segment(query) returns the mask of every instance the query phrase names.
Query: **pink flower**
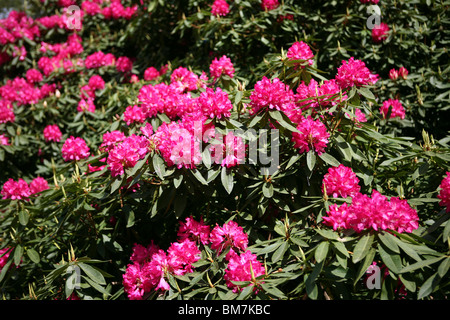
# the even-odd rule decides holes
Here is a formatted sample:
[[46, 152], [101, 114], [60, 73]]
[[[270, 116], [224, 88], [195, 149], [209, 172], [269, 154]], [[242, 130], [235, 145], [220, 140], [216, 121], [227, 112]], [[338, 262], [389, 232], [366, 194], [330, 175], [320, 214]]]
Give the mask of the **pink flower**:
[[402, 119], [406, 118], [405, 117], [405, 110], [400, 101], [395, 99], [387, 99], [389, 100], [383, 102], [382, 106], [380, 108], [380, 112], [386, 120], [386, 118], [389, 112], [389, 108], [391, 107], [392, 108], [390, 116], [390, 118], [399, 117]]
[[205, 225], [202, 218], [198, 221], [194, 220], [192, 216], [185, 218], [185, 222], [180, 221], [180, 226], [178, 230], [177, 237], [178, 235], [180, 241], [182, 240], [189, 239], [198, 243], [208, 244], [209, 242], [210, 230], [210, 226]]
[[133, 248], [133, 252], [130, 258], [131, 261], [140, 265], [142, 265], [148, 262], [152, 259], [154, 253], [158, 252], [159, 248], [158, 246], [153, 243], [153, 241], [146, 247], [145, 247], [139, 244], [134, 244]]
[[397, 80], [399, 75], [397, 70], [394, 68], [390, 70], [389, 74], [389, 78], [394, 81]]
[[116, 62], [116, 67], [119, 72], [128, 73], [126, 72], [131, 72], [131, 71], [133, 67], [133, 63], [131, 59], [127, 57], [123, 56], [121, 57], [119, 57]]
[[113, 177], [123, 175], [126, 168], [131, 168], [135, 166], [138, 161], [144, 158], [148, 151], [148, 145], [149, 143], [146, 137], [138, 136], [134, 134], [130, 136], [125, 138], [123, 142], [121, 142], [113, 147], [110, 151], [107, 159], [107, 163]]
[[376, 26], [372, 29], [372, 38], [375, 43], [379, 43], [386, 39], [388, 37], [388, 33], [390, 29], [388, 25], [386, 23], [382, 22], [378, 25], [374, 25]]
[[248, 236], [243, 230], [237, 223], [233, 221], [229, 221], [221, 227], [216, 224], [210, 235], [211, 247], [212, 249], [216, 250], [220, 253], [225, 249], [229, 247], [238, 250], [245, 251], [248, 245]]
[[13, 249], [6, 247], [2, 249], [0, 249], [0, 272], [6, 264], [8, 260], [9, 256]]
[[269, 11], [275, 9], [279, 6], [279, 1], [277, 0], [262, 0], [261, 2], [261, 6], [262, 10], [266, 10]]
[[402, 79], [406, 80], [407, 78], [408, 73], [409, 73], [407, 69], [403, 67], [400, 67], [398, 71], [399, 76], [403, 78]]
[[10, 139], [6, 136], [2, 134], [0, 134], [0, 145], [10, 145], [9, 140]]
[[217, 164], [219, 164], [224, 167], [230, 168], [240, 164], [244, 163], [245, 159], [246, 146], [243, 141], [241, 137], [234, 135], [233, 131], [229, 131], [224, 137], [218, 133], [214, 133], [214, 137], [216, 140], [223, 141], [221, 144], [213, 144], [211, 147], [211, 159]]
[[54, 124], [52, 125], [47, 125], [44, 129], [43, 133], [45, 141], [50, 142], [50, 141], [59, 142], [62, 136], [62, 134], [58, 126], [59, 125]]
[[194, 73], [186, 68], [181, 66], [172, 71], [170, 82], [173, 87], [180, 92], [191, 91], [196, 90], [202, 87], [206, 87], [204, 79], [203, 80]]
[[337, 167], [330, 167], [327, 174], [325, 174], [322, 185], [322, 192], [326, 191], [326, 195], [332, 195], [334, 198], [341, 197], [345, 198], [349, 196], [353, 196], [360, 192], [359, 180], [356, 175], [351, 168], [345, 166], [341, 164]]
[[446, 207], [446, 212], [450, 212], [450, 172], [446, 172], [446, 177], [441, 181], [439, 193], [437, 197], [441, 200], [439, 203], [441, 206]]
[[169, 264], [174, 275], [183, 275], [187, 273], [191, 273], [193, 270], [192, 264], [198, 261], [201, 257], [201, 253], [197, 246], [196, 242], [192, 241], [188, 239], [185, 239], [178, 242], [175, 242], [171, 244], [167, 251], [168, 252]]
[[109, 132], [104, 133], [102, 138], [103, 140], [102, 144], [100, 145], [99, 150], [103, 152], [108, 152], [114, 148], [117, 144], [125, 140], [126, 138], [125, 134], [120, 131], [116, 130], [115, 131]]
[[147, 81], [151, 81], [157, 79], [160, 75], [159, 71], [155, 68], [154, 67], [150, 67], [146, 69], [144, 73], [144, 80]]
[[35, 83], [39, 82], [43, 80], [43, 75], [36, 69], [28, 69], [26, 73], [26, 78], [29, 83]]
[[265, 275], [265, 269], [262, 263], [258, 261], [256, 255], [247, 250], [244, 253], [238, 254], [230, 250], [229, 261], [225, 273], [224, 278], [228, 287], [233, 289], [233, 292], [239, 292], [242, 288], [242, 287], [233, 283], [232, 281], [255, 281], [256, 278]]
[[125, 272], [123, 276], [123, 282], [124, 290], [130, 300], [143, 300], [144, 294], [150, 292], [153, 287], [151, 279], [148, 275], [146, 265], [141, 266], [139, 263], [134, 263], [128, 265]]
[[297, 128], [300, 132], [292, 132], [292, 139], [294, 143], [294, 147], [300, 149], [299, 152], [301, 153], [308, 152], [313, 149], [319, 156], [324, 152], [326, 147], [328, 143], [328, 139], [330, 135], [327, 131], [326, 127], [319, 119], [313, 120], [311, 116], [306, 117], [308, 118], [303, 118], [298, 125]]
[[144, 112], [142, 107], [135, 105], [131, 106], [128, 106], [125, 111], [123, 115], [123, 118], [125, 122], [129, 125], [132, 123], [142, 123], [146, 120], [146, 116]]
[[278, 110], [283, 111], [287, 109], [291, 109], [294, 102], [294, 95], [291, 89], [278, 78], [271, 80], [264, 76], [261, 80], [256, 83], [250, 97], [251, 102], [250, 103], [251, 110], [250, 111], [251, 114], [257, 114], [261, 109]]
[[111, 54], [106, 54], [101, 51], [98, 51], [86, 57], [84, 64], [87, 69], [99, 68], [103, 66], [107, 66], [114, 65], [115, 63], [115, 57]]
[[14, 115], [13, 107], [9, 101], [5, 100], [0, 100], [0, 123], [14, 122], [15, 120], [15, 113]]
[[228, 97], [228, 94], [218, 87], [215, 91], [211, 88], [206, 88], [206, 90], [199, 95], [198, 99], [198, 103], [199, 107], [203, 114], [211, 118], [218, 118], [218, 119], [230, 117], [230, 111], [232, 110], [233, 106], [231, 102]]
[[365, 63], [360, 60], [356, 60], [352, 57], [347, 61], [342, 61], [342, 65], [338, 69], [337, 74], [335, 78], [339, 86], [343, 89], [355, 86], [360, 86], [374, 84], [378, 81], [378, 75], [372, 74], [368, 68], [366, 67]]
[[226, 16], [229, 12], [229, 7], [228, 3], [224, 0], [215, 0], [212, 5], [211, 10], [211, 15], [218, 16]]
[[412, 209], [407, 202], [407, 200], [403, 200], [396, 197], [391, 197], [389, 201], [386, 196], [384, 196], [374, 189], [370, 197], [364, 194], [358, 193], [353, 196], [351, 205], [345, 203], [340, 206], [332, 205], [327, 213], [327, 217], [323, 217], [325, 225], [332, 226], [336, 231], [340, 228], [347, 229], [352, 229], [358, 233], [364, 230], [372, 229], [376, 231], [385, 230], [394, 230], [400, 233], [407, 232], [409, 233], [418, 228], [418, 216], [416, 210]]
[[45, 179], [41, 177], [36, 177], [38, 178], [33, 179], [30, 184], [30, 190], [31, 194], [35, 194], [45, 190], [49, 189], [48, 183]]
[[[309, 66], [313, 65], [314, 61], [314, 55], [309, 46], [309, 45], [302, 41], [299, 42], [297, 41], [288, 49], [287, 54], [287, 58], [290, 60], [305, 60]], [[299, 61], [297, 64], [297, 66], [301, 64]], [[300, 66], [303, 68], [306, 66], [302, 65]]]
[[220, 78], [221, 76], [225, 75], [231, 78], [233, 78], [235, 70], [233, 65], [230, 59], [225, 55], [218, 59], [216, 58], [215, 57], [211, 64], [209, 68], [211, 76], [216, 80]]
[[94, 75], [89, 79], [88, 83], [88, 86], [93, 90], [100, 90], [104, 89], [105, 85], [105, 83], [103, 79], [100, 75]]
[[81, 99], [77, 107], [77, 111], [80, 112], [90, 112], [94, 113], [96, 109], [94, 102], [92, 98], [89, 98], [85, 99]]
[[89, 148], [83, 138], [70, 136], [64, 143], [62, 147], [62, 156], [65, 161], [76, 161], [90, 157]]
[[2, 189], [0, 193], [1, 194], [3, 199], [22, 200], [28, 200], [28, 199], [31, 194], [31, 192], [29, 186], [27, 182], [21, 178], [20, 177], [18, 181], [14, 181], [11, 177], [4, 184]]

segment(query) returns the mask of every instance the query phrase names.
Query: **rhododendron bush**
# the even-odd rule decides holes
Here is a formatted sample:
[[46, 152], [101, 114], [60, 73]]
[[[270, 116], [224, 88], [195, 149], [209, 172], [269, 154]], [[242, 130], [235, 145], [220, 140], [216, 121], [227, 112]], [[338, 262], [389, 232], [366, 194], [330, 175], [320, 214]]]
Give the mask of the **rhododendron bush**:
[[428, 1], [259, 1], [37, 0], [0, 18], [0, 196], [0, 288], [3, 299], [207, 300], [390, 299], [448, 299], [450, 291], [450, 176], [448, 54], [446, 47], [447, 4]]

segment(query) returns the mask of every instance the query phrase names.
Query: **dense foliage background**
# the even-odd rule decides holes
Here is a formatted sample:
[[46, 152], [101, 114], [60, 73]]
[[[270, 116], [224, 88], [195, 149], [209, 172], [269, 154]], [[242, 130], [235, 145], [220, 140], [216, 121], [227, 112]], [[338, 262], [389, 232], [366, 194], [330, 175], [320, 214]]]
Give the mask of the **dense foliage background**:
[[[0, 203], [1, 294], [3, 299], [414, 299], [447, 299], [449, 295], [450, 239], [450, 183], [447, 178], [450, 167], [450, 110], [448, 1], [256, 1], [228, 0], [224, 15], [212, 14], [213, 1], [86, 0], [34, 0], [0, 20], [0, 70], [2, 77], [0, 92], [0, 183], [3, 188]], [[154, 132], [169, 136], [182, 120], [190, 102], [210, 92], [225, 92], [232, 109], [208, 118], [203, 124], [221, 131], [279, 129], [279, 165], [274, 173], [261, 174], [264, 163], [222, 164], [203, 162], [195, 166], [171, 164], [164, 152], [172, 138], [155, 147]], [[357, 176], [358, 193], [375, 199], [374, 189], [386, 198], [366, 202], [359, 212], [386, 214], [414, 210], [418, 216], [417, 227], [397, 230], [375, 224], [360, 231], [325, 223], [336, 206], [356, 204], [354, 194], [328, 194], [323, 188], [325, 176], [340, 165], [349, 169], [341, 179]], [[340, 87], [331, 96], [297, 88], [338, 78], [340, 68], [352, 59], [360, 61], [379, 79]], [[321, 123], [326, 146], [320, 151], [310, 135], [307, 150], [297, 147], [303, 122], [285, 110], [290, 90], [304, 97], [301, 114]], [[107, 133], [121, 132], [124, 137], [139, 137], [139, 148], [130, 140], [130, 150], [115, 163], [110, 149], [102, 148]], [[80, 29], [68, 29], [64, 10], [74, 4], [83, 10]], [[215, 78], [210, 65], [225, 55], [231, 60], [234, 72]], [[77, 160], [65, 158], [62, 146], [73, 137], [82, 138], [89, 150], [81, 156], [83, 145], [77, 145], [67, 153], [81, 155]], [[381, 268], [381, 287], [373, 289], [367, 287], [367, 270], [373, 263]], [[287, 51], [298, 42], [309, 45], [313, 58], [290, 58]], [[368, 19], [373, 19], [375, 3], [387, 28], [378, 34], [368, 27]], [[178, 71], [181, 94], [167, 89], [158, 99], [152, 91], [174, 82]], [[263, 78], [280, 80], [288, 88], [257, 89]], [[398, 100], [402, 107], [397, 115], [393, 106], [384, 113], [379, 110], [388, 99]], [[44, 133], [47, 126], [56, 124], [62, 135]], [[46, 181], [36, 181], [35, 192], [21, 193], [39, 176]], [[223, 107], [214, 94], [206, 108]], [[387, 198], [399, 206], [385, 212]], [[27, 184], [7, 186], [9, 181], [23, 179]], [[180, 244], [187, 235], [197, 242]], [[149, 114], [158, 103], [165, 107]], [[200, 242], [200, 234], [211, 238]], [[402, 66], [408, 73], [397, 73]]]

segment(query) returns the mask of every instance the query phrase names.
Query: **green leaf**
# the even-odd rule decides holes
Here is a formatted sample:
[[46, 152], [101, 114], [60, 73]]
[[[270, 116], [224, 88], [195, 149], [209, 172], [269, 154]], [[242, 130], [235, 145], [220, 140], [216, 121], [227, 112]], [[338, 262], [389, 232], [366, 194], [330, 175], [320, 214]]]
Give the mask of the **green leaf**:
[[98, 283], [94, 281], [90, 278], [88, 277], [82, 276], [89, 284], [92, 287], [96, 290], [105, 295], [110, 295], [110, 293], [106, 291], [107, 290]]
[[226, 191], [230, 194], [231, 194], [233, 187], [234, 184], [233, 175], [232, 171], [227, 169], [226, 167], [222, 167], [221, 176], [222, 185], [223, 185]]
[[266, 198], [271, 198], [273, 195], [274, 190], [273, 189], [273, 184], [271, 183], [267, 182], [265, 183], [264, 183], [262, 188], [263, 194]]
[[19, 221], [21, 225], [26, 226], [28, 223], [30, 215], [27, 210], [21, 210], [19, 213]]
[[375, 97], [371, 91], [366, 87], [360, 87], [358, 90], [358, 92], [368, 99], [372, 101], [375, 101]]
[[22, 246], [18, 244], [15, 248], [14, 251], [14, 264], [17, 266], [19, 266], [23, 255], [23, 248]]
[[99, 284], [106, 284], [106, 282], [102, 273], [96, 268], [84, 263], [78, 263], [77, 265], [85, 272], [87, 276], [95, 282]]
[[363, 263], [361, 263], [356, 276], [354, 280], [354, 287], [356, 284], [362, 276], [366, 273], [368, 268], [372, 263], [376, 253], [376, 249], [372, 247], [370, 247], [366, 255], [365, 256]]
[[317, 262], [322, 262], [326, 257], [328, 253], [329, 247], [329, 242], [327, 241], [322, 241], [317, 247], [315, 251], [315, 258]]
[[378, 233], [378, 237], [385, 246], [391, 250], [396, 253], [400, 253], [400, 250], [394, 238], [389, 232]]
[[374, 235], [372, 234], [364, 234], [359, 240], [355, 246], [352, 259], [353, 263], [356, 263], [360, 261], [365, 258], [365, 257], [368, 253], [372, 245], [374, 239]]
[[165, 163], [163, 159], [158, 154], [154, 154], [152, 160], [153, 167], [156, 173], [161, 180], [164, 180], [165, 170]]
[[338, 167], [340, 164], [340, 162], [335, 158], [329, 154], [327, 153], [323, 153], [318, 157], [320, 158], [325, 162], [330, 165], [335, 166], [333, 167]]
[[418, 269], [420, 269], [428, 266], [432, 264], [436, 263], [445, 258], [445, 256], [439, 256], [441, 257], [436, 257], [425, 260], [423, 260], [407, 266], [400, 270], [400, 273], [409, 273]]
[[313, 150], [311, 150], [307, 152], [307, 166], [310, 171], [312, 171], [314, 168], [316, 161], [316, 157]]
[[400, 256], [388, 248], [385, 248], [383, 244], [382, 243], [378, 243], [378, 251], [382, 260], [384, 263], [388, 268], [390, 270], [396, 274], [398, 274], [402, 267], [401, 260]]
[[439, 283], [440, 279], [438, 273], [435, 273], [426, 280], [421, 287], [418, 294], [418, 299], [422, 299], [431, 294], [435, 289]]
[[272, 262], [274, 263], [278, 261], [283, 257], [289, 246], [288, 242], [286, 241], [284, 241], [278, 248], [274, 253], [272, 256]]
[[33, 261], [35, 263], [39, 263], [40, 261], [40, 257], [39, 253], [35, 250], [31, 248], [30, 248], [26, 250], [26, 252], [31, 261]]

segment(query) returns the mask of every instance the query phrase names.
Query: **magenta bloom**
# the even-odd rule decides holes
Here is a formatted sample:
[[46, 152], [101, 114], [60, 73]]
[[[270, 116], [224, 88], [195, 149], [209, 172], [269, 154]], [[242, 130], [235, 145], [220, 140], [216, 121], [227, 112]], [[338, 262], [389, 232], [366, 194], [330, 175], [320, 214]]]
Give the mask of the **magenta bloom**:
[[94, 102], [95, 101], [91, 98], [86, 98], [88, 99], [81, 99], [78, 104], [77, 109], [78, 112], [90, 112], [94, 113], [96, 109]]
[[99, 148], [100, 151], [104, 152], [108, 152], [114, 148], [117, 144], [125, 140], [126, 138], [125, 134], [118, 130], [114, 130], [116, 131], [108, 132], [104, 133], [102, 139], [103, 139], [102, 143]]
[[394, 68], [390, 70], [389, 74], [389, 78], [394, 81], [397, 80], [399, 75], [397, 70]]
[[380, 112], [383, 116], [385, 118], [387, 117], [389, 110], [390, 106], [392, 109], [390, 117], [390, 118], [399, 117], [402, 119], [406, 118], [405, 117], [405, 110], [400, 101], [395, 99], [387, 99], [389, 100], [383, 102], [383, 104], [380, 108]]
[[113, 149], [109, 151], [109, 154], [107, 159], [107, 163], [113, 177], [122, 175], [125, 169], [134, 167], [139, 160], [143, 159], [148, 152], [148, 147], [149, 143], [146, 137], [140, 136], [134, 134], [130, 136], [125, 138], [124, 141], [120, 143], [113, 147]]
[[351, 205], [345, 203], [338, 207], [336, 204], [330, 206], [327, 216], [323, 218], [325, 224], [333, 227], [334, 230], [341, 229], [352, 229], [358, 233], [364, 230], [371, 229], [376, 231], [385, 230], [394, 230], [400, 233], [405, 232], [409, 233], [418, 228], [418, 215], [416, 210], [412, 209], [405, 199], [403, 200], [396, 197], [391, 197], [389, 201], [386, 196], [384, 196], [374, 189], [371, 197], [364, 194], [359, 193], [353, 196]]
[[375, 43], [380, 43], [388, 37], [388, 33], [390, 29], [388, 25], [386, 23], [382, 22], [380, 24], [375, 26], [372, 30], [372, 38]]
[[9, 101], [5, 100], [0, 100], [0, 123], [13, 122], [15, 121], [15, 115], [14, 113], [12, 104]]
[[353, 196], [360, 192], [359, 180], [356, 175], [351, 168], [345, 166], [341, 164], [337, 167], [330, 167], [327, 174], [325, 174], [322, 185], [322, 192], [326, 191], [326, 195], [332, 195], [334, 198], [341, 197], [345, 198], [349, 196]]
[[30, 190], [31, 194], [35, 194], [45, 190], [49, 189], [48, 183], [45, 179], [41, 177], [36, 177], [38, 178], [33, 179], [30, 184]]
[[294, 108], [294, 94], [291, 89], [278, 78], [271, 80], [264, 76], [261, 80], [256, 83], [252, 92], [250, 96], [250, 105], [251, 109], [249, 113], [254, 114], [258, 113], [261, 109], [278, 110], [282, 111]]
[[330, 135], [327, 131], [326, 127], [319, 119], [315, 120], [310, 116], [306, 117], [308, 118], [303, 118], [298, 125], [297, 128], [300, 132], [292, 132], [292, 140], [294, 143], [294, 147], [299, 149], [300, 153], [308, 152], [309, 150], [313, 150], [319, 155], [323, 154], [328, 143], [328, 139]]
[[[305, 60], [309, 66], [313, 65], [314, 61], [314, 55], [308, 44], [302, 41], [298, 42], [296, 42], [288, 49], [287, 54], [287, 58], [290, 60]], [[297, 64], [300, 65], [300, 63]], [[304, 66], [301, 67], [304, 68]]]
[[192, 216], [185, 218], [185, 222], [180, 221], [180, 226], [177, 234], [180, 241], [182, 240], [189, 239], [198, 243], [208, 244], [209, 242], [210, 230], [210, 226], [204, 224], [202, 217], [199, 221], [194, 220]]
[[211, 248], [220, 252], [229, 247], [239, 250], [244, 251], [246, 250], [248, 243], [248, 236], [243, 230], [237, 223], [233, 221], [229, 221], [222, 226], [216, 225], [210, 234]]
[[144, 73], [144, 79], [145, 81], [149, 81], [157, 79], [160, 75], [159, 71], [155, 68], [154, 67], [150, 67], [146, 69]]
[[279, 6], [279, 1], [277, 0], [262, 0], [261, 2], [261, 6], [262, 10], [266, 10], [269, 11], [275, 9]]
[[400, 67], [398, 71], [399, 76], [403, 78], [402, 79], [406, 80], [407, 78], [408, 73], [409, 73], [407, 69], [404, 67]]
[[218, 118], [218, 119], [231, 117], [230, 116], [233, 106], [231, 102], [228, 97], [228, 94], [218, 87], [215, 91], [211, 88], [206, 88], [206, 90], [200, 94], [197, 100], [199, 108], [203, 114], [211, 118]]
[[218, 16], [226, 16], [229, 12], [229, 4], [224, 0], [215, 0], [212, 5], [211, 8], [211, 15]]
[[211, 76], [216, 80], [222, 76], [223, 75], [230, 76], [228, 77], [233, 78], [235, 70], [230, 58], [229, 58], [225, 55], [218, 59], [216, 58], [215, 57], [211, 64], [209, 68]]
[[131, 106], [128, 106], [125, 111], [123, 115], [123, 118], [125, 122], [129, 125], [132, 123], [142, 123], [146, 120], [146, 116], [144, 112], [142, 107], [135, 105]]
[[[251, 281], [260, 276], [265, 275], [265, 269], [263, 264], [257, 260], [257, 257], [248, 250], [243, 253], [238, 254], [231, 250], [229, 256], [229, 261], [225, 273], [224, 278], [228, 287], [233, 289], [233, 292], [238, 292], [243, 288], [235, 284], [231, 281]], [[253, 277], [251, 276], [253, 271]]]
[[9, 140], [9, 138], [3, 134], [0, 134], [0, 145], [10, 145]]
[[339, 86], [343, 89], [355, 86], [371, 85], [376, 83], [378, 80], [378, 75], [372, 73], [366, 66], [364, 62], [360, 60], [356, 60], [352, 57], [347, 61], [343, 60], [341, 65], [338, 69], [335, 79]]
[[4, 184], [2, 189], [0, 193], [1, 194], [3, 199], [22, 200], [28, 200], [28, 199], [31, 194], [31, 192], [29, 186], [27, 182], [21, 178], [20, 177], [18, 181], [14, 181], [11, 177]]
[[88, 86], [93, 90], [100, 90], [104, 89], [105, 85], [105, 83], [103, 79], [100, 75], [94, 75], [89, 79], [88, 83]]
[[121, 57], [119, 57], [116, 62], [116, 69], [119, 71], [124, 73], [131, 72], [131, 71], [133, 67], [133, 63], [131, 59], [127, 57], [123, 56]]
[[50, 141], [59, 142], [62, 136], [62, 134], [58, 126], [59, 125], [54, 124], [52, 125], [47, 125], [44, 129], [43, 133], [45, 141], [50, 142]]
[[439, 193], [437, 197], [441, 200], [439, 203], [441, 206], [446, 207], [446, 212], [450, 212], [450, 172], [446, 172], [446, 176], [442, 181], [439, 187], [440, 189]]
[[43, 76], [41, 72], [39, 70], [35, 69], [29, 69], [26, 73], [26, 78], [29, 83], [35, 83], [39, 82], [43, 80]]
[[65, 161], [76, 161], [90, 157], [90, 150], [83, 138], [70, 136], [65, 142], [62, 148], [62, 156]]

